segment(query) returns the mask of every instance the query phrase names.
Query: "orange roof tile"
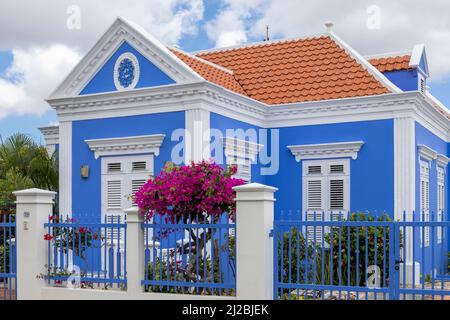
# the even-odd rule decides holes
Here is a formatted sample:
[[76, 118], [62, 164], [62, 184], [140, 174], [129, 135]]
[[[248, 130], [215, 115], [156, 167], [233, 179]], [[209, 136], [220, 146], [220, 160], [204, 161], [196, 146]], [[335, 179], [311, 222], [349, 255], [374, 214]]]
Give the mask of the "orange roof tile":
[[[337, 43], [328, 36], [266, 43], [229, 49], [221, 49], [197, 53], [196, 56], [233, 71], [234, 78], [248, 96], [254, 99], [270, 104], [277, 104], [323, 100], [383, 94], [390, 93], [388, 89], [384, 86], [360, 64], [343, 50]], [[213, 82], [222, 85], [221, 83], [208, 79]], [[191, 61], [184, 61], [190, 65]]]
[[243, 89], [234, 77], [232, 72], [224, 70], [224, 68], [218, 66], [214, 66], [213, 63], [209, 62], [197, 57], [181, 51], [181, 50], [170, 48], [172, 52], [192, 69], [201, 76], [205, 79], [211, 82], [219, 85], [225, 88], [243, 95], [247, 95]]
[[408, 55], [395, 56], [376, 58], [370, 59], [369, 62], [381, 72], [383, 72], [403, 70], [410, 69], [409, 64], [411, 57], [411, 55], [407, 54]]

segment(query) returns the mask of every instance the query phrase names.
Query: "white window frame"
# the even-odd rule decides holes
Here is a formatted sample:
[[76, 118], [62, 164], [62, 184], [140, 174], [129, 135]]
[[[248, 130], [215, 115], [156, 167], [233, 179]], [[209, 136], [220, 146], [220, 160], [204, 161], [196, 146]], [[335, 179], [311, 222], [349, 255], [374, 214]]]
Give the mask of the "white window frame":
[[[431, 162], [420, 159], [419, 161], [420, 171], [419, 197], [420, 207], [419, 214], [420, 218], [419, 221], [426, 222], [430, 221], [429, 211], [430, 209], [430, 178], [429, 180], [430, 172]], [[422, 227], [426, 229], [420, 231], [421, 246], [429, 247], [430, 243], [430, 231], [429, 227]]]
[[[445, 211], [446, 206], [445, 199], [445, 189], [446, 169], [443, 167], [438, 165], [437, 168], [437, 221], [440, 222], [444, 221]], [[442, 243], [442, 238], [443, 228], [440, 226], [438, 226], [437, 231], [437, 241], [438, 243]]]
[[224, 149], [224, 154], [226, 158], [226, 163], [229, 165], [237, 164], [237, 171], [234, 177], [244, 180], [245, 182], [250, 183], [252, 175], [251, 172], [251, 167], [253, 163], [254, 163], [259, 152], [263, 145], [250, 141], [238, 139], [234, 137], [223, 137], [222, 141]]
[[[145, 155], [113, 156], [101, 158], [101, 195], [102, 199], [101, 203], [102, 213], [102, 223], [104, 220], [106, 215], [118, 215], [123, 218], [124, 214], [124, 210], [134, 205], [131, 199], [132, 181], [137, 180], [147, 180], [154, 175], [154, 154], [147, 154]], [[108, 198], [107, 187], [108, 181], [114, 181], [119, 179], [121, 182], [121, 208], [108, 208]], [[146, 162], [146, 171], [133, 171], [132, 166], [133, 162], [142, 162]], [[108, 172], [108, 163], [121, 163], [121, 172]]]
[[[350, 209], [350, 159], [328, 159], [326, 160], [306, 160], [302, 161], [302, 216], [304, 220], [314, 220], [314, 214], [315, 216], [315, 220], [320, 221], [323, 217], [325, 221], [336, 220], [340, 218], [345, 219]], [[343, 190], [344, 194], [343, 201], [344, 206], [343, 206], [342, 210], [332, 210], [331, 205], [330, 182], [333, 180], [343, 180]], [[321, 180], [321, 200], [322, 198], [321, 208], [310, 208], [308, 204], [308, 181]], [[343, 165], [343, 173], [331, 173], [330, 169], [332, 165]], [[321, 174], [314, 173], [309, 174], [307, 168], [311, 166], [321, 166]], [[321, 228], [316, 228], [315, 240], [321, 242], [323, 235]], [[308, 227], [308, 235], [314, 237], [314, 227]], [[328, 232], [328, 228], [326, 228], [325, 233]]]

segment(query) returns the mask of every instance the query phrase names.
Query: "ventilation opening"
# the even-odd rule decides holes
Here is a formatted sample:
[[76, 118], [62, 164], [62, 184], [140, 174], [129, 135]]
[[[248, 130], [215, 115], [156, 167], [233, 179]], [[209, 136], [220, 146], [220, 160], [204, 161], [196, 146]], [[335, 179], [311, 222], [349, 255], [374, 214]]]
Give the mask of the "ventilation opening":
[[321, 174], [321, 166], [308, 166], [308, 174]]
[[330, 173], [344, 173], [344, 165], [331, 165], [330, 168]]
[[119, 172], [121, 172], [121, 164], [120, 162], [118, 163], [108, 163], [108, 173]]
[[146, 162], [144, 161], [141, 161], [137, 162], [132, 162], [132, 170], [135, 171], [145, 171], [146, 169]]

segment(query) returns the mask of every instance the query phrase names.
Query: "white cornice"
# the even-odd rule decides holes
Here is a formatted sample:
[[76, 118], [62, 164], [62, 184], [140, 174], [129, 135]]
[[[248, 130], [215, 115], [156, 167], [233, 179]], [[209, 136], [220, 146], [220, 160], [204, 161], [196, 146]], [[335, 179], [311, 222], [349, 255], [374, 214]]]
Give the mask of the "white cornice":
[[243, 158], [248, 159], [255, 161], [257, 155], [263, 146], [263, 145], [257, 143], [236, 138], [237, 137], [222, 137], [222, 141], [224, 148], [224, 153], [226, 157], [235, 157], [243, 159]]
[[59, 143], [59, 125], [51, 125], [47, 126], [38, 128], [44, 137], [45, 142], [47, 146], [55, 145]]
[[114, 138], [85, 140], [89, 147], [94, 152], [96, 160], [97, 159], [102, 156], [132, 154], [153, 154], [158, 157], [159, 151], [165, 136], [162, 134], [154, 134], [156, 135], [135, 136]]
[[447, 165], [450, 160], [447, 156], [440, 154], [438, 154], [436, 158], [437, 164], [437, 165], [442, 167], [445, 168], [446, 168]]
[[421, 144], [422, 145], [418, 145], [419, 156], [424, 159], [430, 161], [437, 159], [437, 157], [438, 153], [434, 150], [426, 146]]
[[352, 141], [350, 142], [328, 143], [319, 144], [297, 145], [292, 145], [287, 147], [292, 153], [294, 155], [297, 162], [308, 159], [340, 158], [346, 157], [350, 157], [355, 160], [359, 151], [364, 143], [363, 141]]
[[408, 114], [437, 136], [446, 141], [450, 141], [449, 131], [450, 127], [450, 121], [445, 115], [438, 111], [434, 105], [420, 93], [412, 92], [330, 100], [276, 105], [268, 105], [250, 98], [237, 94], [217, 85], [204, 81], [139, 89], [123, 92], [116, 92], [77, 96], [69, 98], [53, 99], [47, 101], [57, 111], [60, 122], [104, 118], [177, 111], [182, 111], [199, 106], [209, 111], [265, 128], [273, 128], [320, 124], [388, 119], [396, 118]]

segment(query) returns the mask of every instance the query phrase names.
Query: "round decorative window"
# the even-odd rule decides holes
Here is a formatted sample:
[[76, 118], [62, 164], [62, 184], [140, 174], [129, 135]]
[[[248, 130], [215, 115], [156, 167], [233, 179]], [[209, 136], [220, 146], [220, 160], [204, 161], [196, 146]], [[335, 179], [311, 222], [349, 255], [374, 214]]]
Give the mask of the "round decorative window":
[[114, 81], [115, 85], [118, 90], [126, 90], [133, 89], [136, 85], [139, 79], [139, 65], [136, 56], [131, 53], [127, 52], [119, 56], [115, 64], [114, 71]]

